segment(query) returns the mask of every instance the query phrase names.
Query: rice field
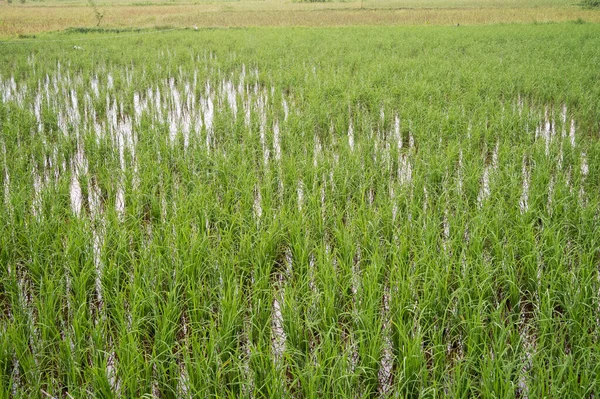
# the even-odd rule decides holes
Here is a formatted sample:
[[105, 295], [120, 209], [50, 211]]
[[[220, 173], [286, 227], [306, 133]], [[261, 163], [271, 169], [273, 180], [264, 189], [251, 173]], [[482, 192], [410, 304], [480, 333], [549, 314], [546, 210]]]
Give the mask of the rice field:
[[268, 28], [154, 32], [136, 35], [61, 33], [46, 42], [0, 43], [0, 397], [132, 397], [181, 398], [195, 397], [296, 398], [481, 397], [516, 398], [567, 397], [596, 398], [600, 390], [600, 25], [568, 24], [459, 27]]

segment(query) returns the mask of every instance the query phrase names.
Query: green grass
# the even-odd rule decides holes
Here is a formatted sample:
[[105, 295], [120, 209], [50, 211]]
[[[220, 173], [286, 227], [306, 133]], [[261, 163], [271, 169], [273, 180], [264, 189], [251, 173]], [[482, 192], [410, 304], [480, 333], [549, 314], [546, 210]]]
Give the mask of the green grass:
[[600, 391], [600, 218], [600, 68], [600, 26], [591, 23], [473, 27], [242, 29], [134, 33], [68, 32], [25, 42], [0, 44], [0, 266], [0, 383], [1, 397], [142, 397], [375, 397], [589, 397]]

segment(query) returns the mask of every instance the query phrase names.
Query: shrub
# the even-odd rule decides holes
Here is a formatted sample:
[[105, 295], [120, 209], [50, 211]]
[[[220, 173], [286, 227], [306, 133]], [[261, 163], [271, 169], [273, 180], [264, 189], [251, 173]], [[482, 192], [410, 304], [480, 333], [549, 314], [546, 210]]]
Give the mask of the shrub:
[[583, 0], [581, 4], [583, 8], [600, 8], [600, 0]]

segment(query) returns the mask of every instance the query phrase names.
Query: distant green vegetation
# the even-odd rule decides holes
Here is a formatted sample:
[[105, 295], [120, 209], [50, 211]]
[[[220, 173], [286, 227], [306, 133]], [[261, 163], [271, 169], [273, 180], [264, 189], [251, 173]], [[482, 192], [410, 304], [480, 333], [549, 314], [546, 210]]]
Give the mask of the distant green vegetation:
[[262, 29], [62, 33], [0, 46], [0, 396], [5, 397], [389, 397], [589, 397], [600, 392], [600, 82], [600, 26], [592, 23], [473, 27]]
[[600, 0], [583, 0], [581, 4], [586, 8], [600, 8]]
[[332, 0], [296, 0], [293, 2], [304, 3], [321, 3], [332, 2]]

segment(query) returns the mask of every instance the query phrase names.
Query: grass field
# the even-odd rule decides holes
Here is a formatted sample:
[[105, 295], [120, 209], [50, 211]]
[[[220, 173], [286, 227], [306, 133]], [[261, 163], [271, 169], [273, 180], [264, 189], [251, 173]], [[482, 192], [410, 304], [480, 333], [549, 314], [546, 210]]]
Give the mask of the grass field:
[[[309, 3], [294, 2], [287, 0], [194, 2], [188, 1], [138, 1], [100, 0], [95, 2], [102, 16], [100, 28], [138, 28], [173, 27], [185, 28], [200, 27], [309, 26], [406, 25], [469, 25], [519, 23], [540, 23], [574, 21], [600, 22], [600, 10], [583, 9], [576, 0], [374, 0], [341, 2]], [[12, 4], [0, 3], [0, 38], [13, 38], [19, 35], [34, 35], [51, 31], [59, 31], [69, 27], [92, 27], [98, 24], [93, 8], [84, 0], [49, 0], [21, 2], [14, 0]]]
[[[347, 8], [360, 5], [358, 1], [331, 1], [315, 2], [287, 0], [96, 0], [95, 4], [100, 6], [147, 5], [177, 5], [226, 6], [249, 10], [293, 8]], [[575, 7], [581, 4], [576, 0], [364, 0], [362, 4], [371, 8], [500, 8]], [[5, 4], [17, 5], [17, 4], [33, 6], [86, 6], [90, 4], [85, 0], [32, 0], [18, 1], [12, 0], [12, 3], [5, 2]]]
[[403, 397], [594, 398], [600, 388], [600, 24], [568, 24], [438, 27], [262, 28], [171, 31], [60, 33], [0, 46], [0, 397]]

